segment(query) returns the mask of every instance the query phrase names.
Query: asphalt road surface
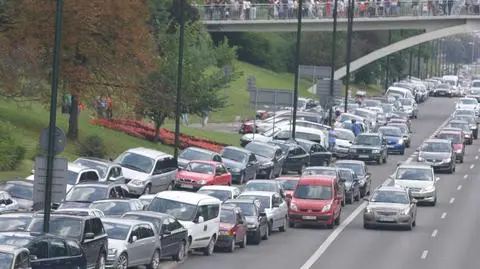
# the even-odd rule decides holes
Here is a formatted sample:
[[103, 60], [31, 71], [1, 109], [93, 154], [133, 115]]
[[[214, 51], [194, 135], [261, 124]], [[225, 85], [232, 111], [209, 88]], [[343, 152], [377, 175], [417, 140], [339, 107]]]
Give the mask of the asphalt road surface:
[[[332, 230], [320, 228], [291, 228], [285, 233], [274, 232], [268, 241], [264, 241], [258, 246], [249, 245], [244, 249], [240, 249], [233, 253], [216, 253], [209, 257], [193, 254], [182, 264], [171, 263], [163, 264], [162, 268], [195, 269], [228, 268], [232, 269], [257, 268], [319, 269], [324, 268], [349, 269], [354, 268], [385, 269], [421, 268], [426, 269], [449, 268], [478, 269], [480, 264], [480, 233], [477, 228], [480, 223], [480, 211], [477, 207], [480, 187], [480, 176], [478, 172], [480, 168], [480, 140], [475, 140], [473, 145], [467, 146], [465, 162], [457, 165], [456, 171], [453, 175], [445, 174], [437, 174], [440, 179], [437, 186], [438, 198], [436, 207], [419, 207], [417, 215], [417, 225], [413, 231], [389, 230], [363, 230], [362, 213], [366, 202], [358, 202], [352, 205], [347, 205], [343, 208], [341, 225]], [[413, 130], [412, 145], [404, 156], [390, 155], [386, 165], [369, 165], [369, 170], [372, 174], [372, 182], [374, 186], [391, 183], [388, 178], [399, 162], [415, 162], [415, 149], [443, 125], [454, 110], [454, 99], [444, 98], [431, 98], [424, 104], [420, 105], [419, 119], [413, 121]]]

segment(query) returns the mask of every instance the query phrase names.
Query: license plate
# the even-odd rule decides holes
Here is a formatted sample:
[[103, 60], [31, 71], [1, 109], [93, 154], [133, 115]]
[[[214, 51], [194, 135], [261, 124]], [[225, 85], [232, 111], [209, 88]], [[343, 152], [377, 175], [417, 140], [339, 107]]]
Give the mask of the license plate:
[[308, 220], [314, 220], [317, 218], [314, 216], [302, 216], [303, 219]]
[[395, 222], [395, 218], [391, 217], [379, 217], [379, 219], [377, 220], [384, 222]]
[[180, 185], [182, 189], [183, 188], [193, 189], [193, 185], [183, 184]]
[[369, 155], [359, 155], [359, 158], [369, 158]]

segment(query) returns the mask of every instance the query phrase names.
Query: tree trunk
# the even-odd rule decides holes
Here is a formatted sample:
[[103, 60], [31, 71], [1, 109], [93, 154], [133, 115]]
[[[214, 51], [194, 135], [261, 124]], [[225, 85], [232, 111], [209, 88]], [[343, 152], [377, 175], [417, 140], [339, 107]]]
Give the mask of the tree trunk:
[[78, 122], [79, 111], [78, 108], [78, 101], [77, 96], [73, 95], [72, 94], [71, 101], [71, 110], [69, 116], [69, 121], [67, 137], [72, 140], [74, 140], [78, 139], [78, 129], [79, 131]]
[[155, 135], [153, 141], [154, 142], [158, 142], [159, 140], [159, 133], [161, 125], [156, 122], [155, 123]]

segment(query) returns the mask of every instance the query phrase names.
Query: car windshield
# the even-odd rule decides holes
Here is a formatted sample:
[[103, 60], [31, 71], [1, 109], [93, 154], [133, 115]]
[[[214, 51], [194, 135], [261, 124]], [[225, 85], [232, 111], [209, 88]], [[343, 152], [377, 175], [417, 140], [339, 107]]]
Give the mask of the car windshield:
[[246, 162], [247, 158], [248, 157], [246, 153], [241, 151], [227, 148], [225, 148], [222, 153], [221, 155], [222, 157], [223, 158], [231, 160], [242, 163]]
[[186, 171], [197, 173], [213, 175], [215, 172], [215, 166], [211, 164], [196, 162], [190, 162], [186, 168]]
[[311, 133], [301, 132], [297, 131], [296, 134], [296, 138], [298, 138], [303, 139], [320, 143], [321, 141], [321, 135], [315, 133]]
[[[0, 234], [0, 244], [5, 245], [9, 245], [22, 247], [25, 246], [31, 242], [31, 239], [22, 237], [16, 236], [12, 234]], [[0, 268], [2, 268], [3, 264], [0, 264]]]
[[155, 160], [149, 157], [142, 155], [130, 152], [125, 152], [116, 159], [115, 162], [120, 164], [123, 167], [134, 170], [140, 172], [146, 173], [150, 174], [153, 169], [155, 164]]
[[450, 140], [455, 144], [459, 144], [461, 141], [461, 136], [459, 134], [451, 133], [441, 133], [437, 135], [437, 138], [442, 139]]
[[0, 185], [0, 190], [4, 190], [8, 192], [12, 197], [17, 198], [29, 200], [33, 200], [33, 187], [32, 185], [28, 185], [12, 183], [7, 183], [3, 185]]
[[422, 145], [421, 149], [422, 151], [429, 152], [451, 152], [451, 147], [448, 143], [440, 142], [426, 142]]
[[131, 210], [131, 208], [129, 202], [125, 201], [99, 201], [101, 202], [96, 202], [90, 205], [90, 208], [97, 209], [101, 211], [107, 216], [118, 215], [122, 215], [127, 212]]
[[190, 204], [172, 200], [161, 198], [154, 198], [151, 203], [148, 210], [163, 213], [168, 214], [173, 216], [179, 220], [184, 221], [191, 221], [193, 220], [197, 210], [197, 206]]
[[332, 198], [332, 187], [330, 186], [314, 185], [298, 185], [295, 191], [294, 196], [296, 198], [302, 199], [321, 200], [331, 200]]
[[196, 192], [198, 193], [208, 195], [216, 198], [222, 201], [223, 202], [229, 199], [232, 199], [232, 195], [230, 191], [226, 190], [214, 190], [202, 189]]
[[239, 203], [231, 202], [229, 202], [225, 204], [229, 204], [234, 205], [237, 207], [241, 208], [242, 212], [245, 216], [255, 216], [255, 205], [252, 203], [247, 203], [243, 202]]
[[236, 224], [236, 219], [235, 212], [232, 210], [221, 210], [220, 213], [220, 221], [221, 223]]
[[298, 183], [298, 180], [281, 180], [280, 183], [281, 181], [284, 190], [294, 190]]
[[474, 105], [478, 104], [477, 100], [473, 99], [460, 99], [457, 101], [461, 104], [470, 105]]
[[[63, 237], [71, 238], [76, 240], [80, 240], [83, 231], [84, 231], [81, 218], [75, 217], [58, 216], [54, 216], [50, 218], [49, 227], [49, 233]], [[38, 218], [34, 218], [29, 227], [28, 226], [28, 231], [38, 233], [43, 232], [43, 218], [42, 217]]]
[[93, 169], [95, 169], [98, 173], [100, 177], [101, 178], [105, 178], [108, 170], [108, 166], [100, 163], [85, 159], [79, 159], [74, 162], [74, 163], [80, 166], [87, 167]]
[[187, 148], [179, 155], [179, 159], [180, 158], [188, 160], [202, 160], [206, 161], [211, 160], [211, 156], [209, 153], [193, 149], [189, 149]]
[[397, 191], [377, 191], [372, 195], [371, 202], [382, 203], [386, 203], [405, 204], [409, 204], [410, 202], [406, 193], [405, 192]]
[[105, 231], [107, 234], [109, 239], [120, 240], [126, 240], [130, 231], [131, 227], [130, 225], [115, 223], [106, 221], [102, 221]]
[[354, 143], [354, 144], [361, 145], [366, 145], [375, 146], [380, 144], [380, 139], [378, 136], [368, 135], [358, 135], [355, 140]]
[[136, 220], [146, 221], [152, 223], [155, 227], [157, 231], [158, 232], [159, 232], [163, 221], [161, 218], [158, 217], [154, 217], [142, 215], [139, 214], [137, 216], [134, 211], [123, 216], [122, 217], [122, 218]]
[[335, 131], [335, 135], [337, 139], [345, 140], [350, 141], [354, 141], [355, 137], [352, 131], [346, 130], [336, 129]]
[[468, 123], [452, 122], [450, 122], [449, 125], [449, 127], [462, 129], [462, 130], [466, 131], [470, 131], [470, 126], [469, 128]]
[[473, 83], [472, 81], [471, 87], [480, 88], [480, 81], [474, 81]]
[[409, 99], [407, 99], [401, 98], [403, 99], [399, 99], [400, 103], [405, 106], [411, 106], [413, 105], [413, 101]]
[[66, 184], [70, 185], [74, 185], [77, 184], [78, 174], [79, 176], [79, 174], [70, 170], [67, 170], [66, 173]]
[[473, 115], [471, 116], [475, 115], [475, 114], [474, 110], [456, 110], [454, 113], [455, 116], [462, 115]]
[[469, 123], [470, 124], [476, 124], [476, 122], [474, 118], [475, 117], [473, 117], [469, 115], [455, 115], [453, 119], [456, 120], [465, 121]]
[[341, 122], [350, 121], [353, 119], [358, 119], [354, 116], [349, 114], [341, 114], [336, 120], [337, 122]]
[[363, 165], [359, 163], [335, 163], [335, 166], [341, 168], [347, 168], [353, 170], [357, 176], [364, 176], [365, 171]]
[[395, 178], [398, 180], [415, 180], [428, 181], [432, 181], [433, 179], [433, 174], [430, 168], [401, 168], [401, 167], [397, 169], [397, 170]]
[[349, 182], [353, 181], [353, 177], [352, 172], [345, 170], [340, 170], [339, 173], [341, 178]]
[[378, 130], [378, 132], [383, 134], [385, 136], [400, 137], [402, 136], [402, 132], [400, 128], [396, 127], [380, 127]]
[[268, 209], [271, 207], [270, 204], [270, 196], [252, 195], [241, 195], [237, 198], [240, 199], [251, 199], [260, 201], [260, 212], [264, 212], [266, 210], [264, 209]]
[[273, 158], [275, 154], [275, 150], [273, 147], [269, 146], [262, 145], [257, 143], [250, 143], [246, 145], [245, 148], [246, 149], [257, 155], [267, 158]]
[[32, 219], [32, 217], [28, 216], [5, 216], [5, 215], [0, 218], [0, 232], [9, 231], [25, 230], [28, 226], [30, 223]]
[[399, 128], [402, 134], [408, 133], [407, 132], [408, 128], [406, 124], [398, 123], [394, 123], [392, 124], [388, 124], [389, 127], [394, 127]]
[[66, 196], [65, 201], [78, 202], [93, 202], [98, 200], [105, 199], [107, 196], [107, 190], [108, 190], [107, 186], [82, 186], [76, 185], [70, 190]]
[[457, 82], [454, 80], [445, 80], [445, 83], [447, 83], [451, 85], [451, 86], [455, 86]]
[[263, 191], [276, 192], [277, 190], [276, 182], [255, 182], [255, 180], [251, 181], [249, 181], [245, 187], [244, 191]]
[[375, 100], [364, 100], [364, 102], [363, 102], [366, 107], [378, 107], [380, 104], [380, 102]]
[[337, 173], [336, 169], [332, 168], [324, 167], [307, 167], [302, 174], [305, 175], [319, 175], [336, 176], [337, 174]]

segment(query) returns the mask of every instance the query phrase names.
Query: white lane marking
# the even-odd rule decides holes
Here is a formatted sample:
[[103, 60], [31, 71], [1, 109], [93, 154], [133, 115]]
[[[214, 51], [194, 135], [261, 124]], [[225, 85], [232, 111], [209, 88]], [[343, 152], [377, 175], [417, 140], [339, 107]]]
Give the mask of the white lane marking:
[[452, 197], [449, 202], [451, 204], [453, 204], [455, 200], [456, 199]]
[[436, 229], [434, 230], [433, 231], [431, 235], [432, 238], [433, 236], [433, 238], [437, 236], [438, 232], [438, 230]]
[[466, 176], [465, 174], [463, 178], [466, 179], [468, 178], [468, 174], [466, 174]]
[[458, 185], [457, 188], [458, 191], [462, 189], [462, 185]]
[[480, 152], [480, 148], [479, 147], [478, 152]]
[[479, 158], [479, 156], [475, 156], [475, 160], [478, 160]]
[[[349, 224], [363, 211], [367, 204], [367, 202], [363, 202], [336, 228], [318, 248], [305, 262], [299, 269], [310, 269], [314, 264], [323, 254], [334, 241]], [[432, 139], [436, 133], [446, 125], [450, 119], [450, 115], [440, 126], [428, 139]], [[385, 186], [390, 184], [393, 179], [390, 178], [386, 180], [381, 184]], [[404, 163], [411, 163], [414, 158], [410, 157]]]
[[367, 204], [367, 202], [364, 202], [347, 217], [329, 236], [320, 246], [313, 254], [302, 266], [300, 269], [310, 269], [313, 265], [321, 256], [334, 241], [340, 234], [356, 217], [359, 214], [363, 211]]
[[447, 215], [447, 212], [443, 212], [441, 216], [441, 219], [445, 219]]
[[428, 254], [428, 250], [425, 250], [422, 252], [421, 259], [426, 259]]
[[470, 167], [470, 169], [473, 169], [475, 166], [473, 163]]

